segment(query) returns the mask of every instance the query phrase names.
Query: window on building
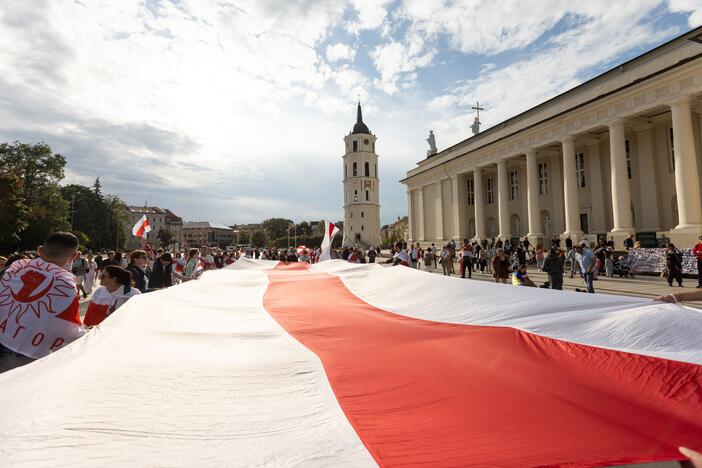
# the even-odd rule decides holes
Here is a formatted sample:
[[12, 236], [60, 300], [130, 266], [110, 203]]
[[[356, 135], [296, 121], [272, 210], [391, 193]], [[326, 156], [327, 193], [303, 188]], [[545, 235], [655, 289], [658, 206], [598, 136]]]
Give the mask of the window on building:
[[486, 204], [493, 204], [494, 202], [494, 186], [493, 179], [494, 178], [490, 177], [486, 179]]
[[369, 192], [367, 189], [365, 192], [365, 197], [366, 201], [369, 201]]
[[364, 226], [362, 224], [361, 228], [362, 232], [364, 230]]
[[353, 141], [352, 144], [352, 151], [355, 152], [358, 150], [358, 143], [357, 141]]
[[364, 213], [362, 210], [361, 215], [362, 219], [364, 217]]
[[468, 205], [471, 206], [475, 204], [475, 196], [474, 183], [474, 179], [468, 179], [467, 182]]
[[584, 153], [580, 152], [581, 153], [576, 153], [575, 157], [576, 161], [576, 174], [577, 182], [578, 186], [582, 188], [586, 187], [585, 171], [584, 164]]
[[350, 214], [350, 218], [353, 218], [353, 211], [351, 211]]
[[347, 175], [347, 166], [345, 163], [344, 168], [344, 178], [345, 178], [349, 177]]
[[365, 177], [370, 177], [370, 173], [369, 162], [365, 162], [364, 165], [365, 173]]
[[543, 162], [538, 164], [539, 186], [539, 191], [540, 195], [544, 195], [548, 193], [548, 175], [547, 162]]
[[357, 164], [355, 161], [352, 165], [352, 174], [355, 178], [357, 175]]
[[377, 164], [375, 164], [375, 176], [377, 179], [378, 175]]
[[670, 166], [670, 172], [675, 172], [674, 145], [674, 141], [673, 128], [669, 126], [668, 131], [668, 146]]
[[625, 145], [626, 163], [628, 179], [632, 179], [631, 159], [631, 155], [630, 142], [627, 138], [625, 141]]
[[518, 171], [514, 170], [516, 171], [510, 171], [510, 200], [516, 200], [518, 197], [518, 187], [519, 175]]
[[358, 195], [357, 190], [354, 190], [354, 202], [358, 202]]

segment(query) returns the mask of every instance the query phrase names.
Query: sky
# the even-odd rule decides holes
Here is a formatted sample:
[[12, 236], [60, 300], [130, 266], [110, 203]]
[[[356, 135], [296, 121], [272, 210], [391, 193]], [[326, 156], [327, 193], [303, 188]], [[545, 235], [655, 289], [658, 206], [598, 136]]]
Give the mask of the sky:
[[186, 220], [233, 224], [258, 222], [273, 216], [296, 220], [343, 219], [343, 139], [355, 122], [357, 100], [362, 101], [364, 121], [377, 137], [376, 150], [379, 155], [381, 221], [388, 224], [407, 212], [405, 187], [398, 181], [426, 155], [428, 130], [434, 130], [439, 151], [471, 136], [474, 103], [479, 99], [484, 130], [702, 24], [702, 0], [590, 0], [582, 3], [569, 0], [455, 0], [361, 0], [339, 1], [311, 0], [0, 0], [0, 141], [45, 142], [68, 159], [65, 183], [91, 184], [99, 176], [104, 190], [134, 205], [149, 204], [171, 209]]

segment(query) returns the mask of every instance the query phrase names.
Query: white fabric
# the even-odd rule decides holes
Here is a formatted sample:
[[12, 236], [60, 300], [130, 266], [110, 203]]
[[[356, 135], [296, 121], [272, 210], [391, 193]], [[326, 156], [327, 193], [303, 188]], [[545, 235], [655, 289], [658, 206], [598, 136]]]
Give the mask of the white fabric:
[[332, 261], [312, 266], [312, 271], [336, 274], [352, 292], [365, 301], [381, 309], [415, 318], [451, 323], [494, 326], [506, 326], [561, 340], [698, 364], [702, 364], [702, 311], [680, 305], [655, 302], [649, 299], [599, 294], [593, 294], [537, 288], [519, 288], [508, 285], [469, 280], [432, 274], [400, 266], [387, 268], [376, 264], [352, 264], [342, 261]]
[[134, 297], [82, 339], [44, 359], [0, 375], [4, 404], [0, 416], [0, 455], [3, 466], [21, 467], [172, 466], [306, 466], [375, 466], [374, 461], [356, 435], [334, 397], [319, 358], [283, 331], [261, 306], [267, 282], [266, 270], [276, 263], [241, 259], [229, 268], [203, 274], [201, 280]]

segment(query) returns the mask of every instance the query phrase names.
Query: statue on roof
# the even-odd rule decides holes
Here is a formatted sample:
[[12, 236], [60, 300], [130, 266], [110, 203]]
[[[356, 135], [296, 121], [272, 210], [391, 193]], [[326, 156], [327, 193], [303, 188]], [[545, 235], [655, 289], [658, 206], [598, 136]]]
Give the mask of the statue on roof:
[[428, 150], [427, 151], [427, 157], [433, 156], [433, 155], [437, 154], [437, 149], [436, 144], [435, 137], [433, 133], [433, 130], [430, 130], [429, 136], [426, 140], [429, 145], [430, 149]]

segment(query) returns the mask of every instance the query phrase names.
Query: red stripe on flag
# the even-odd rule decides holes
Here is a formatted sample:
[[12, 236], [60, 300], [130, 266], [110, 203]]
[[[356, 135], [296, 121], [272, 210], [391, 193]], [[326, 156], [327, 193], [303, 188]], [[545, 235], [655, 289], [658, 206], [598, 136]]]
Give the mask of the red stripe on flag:
[[281, 265], [268, 273], [270, 284], [264, 296], [264, 306], [279, 324], [321, 359], [334, 392], [347, 417], [374, 458], [380, 465], [487, 466], [595, 466], [681, 459], [677, 445], [697, 447], [702, 439], [702, 366], [565, 342], [505, 327], [470, 326], [424, 321], [390, 313], [369, 305], [350, 292], [338, 277], [304, 271], [305, 265]]

